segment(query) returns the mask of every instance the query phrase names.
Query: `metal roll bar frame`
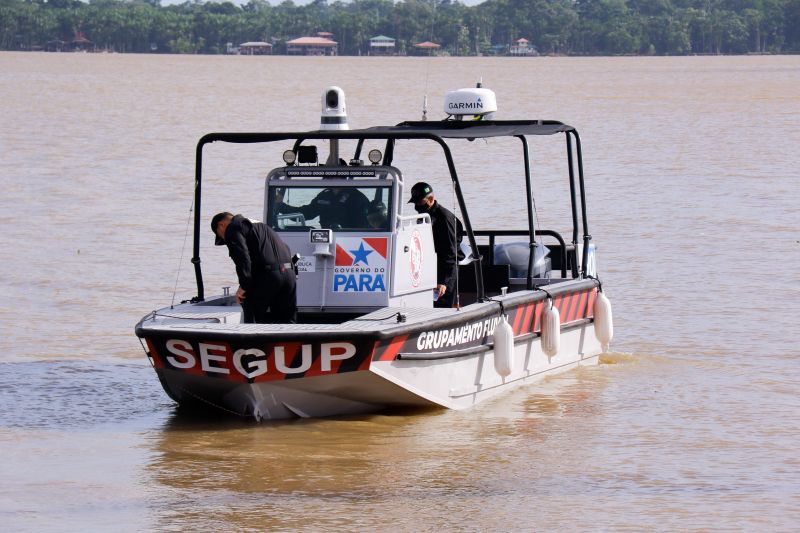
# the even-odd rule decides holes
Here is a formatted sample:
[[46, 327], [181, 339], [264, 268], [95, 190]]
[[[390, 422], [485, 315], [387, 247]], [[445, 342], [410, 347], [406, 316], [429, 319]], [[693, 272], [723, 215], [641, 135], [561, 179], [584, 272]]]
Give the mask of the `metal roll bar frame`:
[[[574, 158], [577, 162], [584, 247], [579, 273], [573, 267], [573, 276], [584, 278], [591, 236], [588, 231], [582, 158], [580, 139], [574, 128], [555, 121], [447, 121], [439, 123], [421, 122], [406, 122], [394, 127], [381, 127], [356, 130], [316, 131], [293, 133], [209, 133], [200, 138], [196, 148], [193, 251], [191, 261], [194, 267], [198, 294], [189, 301], [194, 302], [204, 301], [204, 290], [200, 254], [200, 243], [203, 149], [207, 143], [222, 142], [241, 144], [267, 143], [294, 140], [294, 151], [306, 140], [328, 140], [349, 139], [358, 141], [356, 154], [360, 154], [365, 139], [387, 140], [382, 164], [390, 165], [393, 158], [395, 140], [431, 140], [440, 145], [444, 153], [470, 246], [477, 252], [476, 234], [483, 234], [473, 230], [452, 155], [445, 138], [456, 138], [469, 139], [499, 136], [520, 138], [523, 149], [527, 203], [528, 230], [530, 251], [528, 264], [527, 289], [532, 289], [532, 273], [536, 240], [536, 235], [550, 235], [544, 230], [535, 231], [529, 150], [526, 135], [550, 135], [556, 133], [565, 133], [568, 163], [573, 230], [572, 244], [577, 247], [578, 237], [578, 200], [576, 196]], [[478, 254], [472, 262], [475, 266], [477, 297], [478, 301], [485, 301], [482, 267], [483, 258]], [[562, 239], [558, 236], [565, 254], [567, 250]], [[575, 154], [572, 148], [572, 136], [576, 146]]]

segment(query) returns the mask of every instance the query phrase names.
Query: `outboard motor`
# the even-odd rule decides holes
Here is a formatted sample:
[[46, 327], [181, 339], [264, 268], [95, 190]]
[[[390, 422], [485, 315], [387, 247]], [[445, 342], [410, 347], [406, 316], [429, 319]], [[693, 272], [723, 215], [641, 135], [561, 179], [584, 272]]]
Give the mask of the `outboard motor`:
[[[510, 277], [515, 278], [523, 278], [527, 277], [529, 254], [529, 243], [525, 242], [512, 242], [506, 243], [496, 244], [494, 250], [494, 263], [497, 265], [510, 265]], [[548, 256], [549, 250], [543, 243], [536, 243], [534, 250], [534, 260], [532, 276], [535, 278], [548, 278], [551, 268], [551, 261]]]

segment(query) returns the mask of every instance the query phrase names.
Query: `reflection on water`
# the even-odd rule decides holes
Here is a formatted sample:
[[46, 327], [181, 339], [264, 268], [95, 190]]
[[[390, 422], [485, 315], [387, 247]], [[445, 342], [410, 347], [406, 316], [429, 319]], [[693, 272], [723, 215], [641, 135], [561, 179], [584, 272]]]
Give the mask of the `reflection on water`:
[[[0, 128], [0, 222], [0, 285], [6, 305], [0, 306], [0, 516], [10, 530], [217, 530], [564, 531], [719, 530], [790, 531], [800, 525], [800, 481], [796, 315], [800, 180], [792, 147], [800, 145], [796, 105], [800, 100], [800, 57], [568, 58], [256, 58], [0, 53], [0, 96], [6, 128]], [[194, 282], [186, 250], [180, 275], [176, 272], [190, 211], [195, 143], [205, 132], [316, 128], [320, 90], [335, 82], [346, 89], [352, 126], [359, 127], [417, 118], [426, 86], [433, 118], [436, 98], [459, 86], [472, 86], [479, 77], [498, 93], [499, 117], [561, 119], [578, 127], [583, 139], [590, 224], [604, 286], [614, 306], [616, 351], [603, 357], [599, 366], [571, 371], [464, 412], [439, 410], [269, 424], [188, 418], [164, 395], [131, 330], [139, 317], [169, 301], [177, 281], [177, 300], [193, 296]], [[503, 158], [519, 154], [519, 143], [497, 141], [452, 148], [476, 227], [517, 227], [526, 202], [515, 187], [523, 169]], [[259, 216], [265, 170], [276, 165], [283, 149], [211, 146], [202, 218], [224, 209]], [[533, 138], [534, 183], [542, 226], [562, 231], [564, 166], [548, 163], [565, 149]], [[430, 181], [446, 203], [453, 199], [443, 163], [431, 160], [432, 146], [400, 146], [394, 155], [407, 180]], [[200, 244], [209, 295], [231, 282], [234, 269], [207, 233]]]
[[[163, 485], [190, 500], [180, 503], [187, 511], [164, 517], [163, 527], [186, 520], [210, 529], [236, 524], [235, 528], [336, 529], [345, 523], [357, 528], [416, 530], [449, 529], [469, 518], [476, 528], [489, 528], [502, 515], [514, 528], [526, 528], [531, 519], [526, 503], [517, 509], [520, 485], [543, 475], [542, 454], [549, 456], [553, 446], [563, 447], [557, 421], [563, 419], [569, 425], [595, 413], [587, 387], [597, 390], [605, 379], [593, 379], [601, 374], [580, 372], [573, 376], [548, 380], [538, 395], [513, 392], [499, 401], [465, 412], [438, 410], [413, 414], [396, 412], [366, 416], [259, 424], [228, 423], [215, 424], [173, 415], [151, 445], [160, 452], [146, 469], [155, 484]], [[215, 500], [213, 512], [197, 512], [197, 506], [208, 499]]]
[[[112, 521], [124, 517], [124, 529], [287, 530], [375, 529], [409, 531], [506, 529], [510, 530], [639, 529], [643, 513], [653, 529], [785, 529], [797, 521], [798, 461], [792, 447], [764, 446], [763, 441], [796, 443], [798, 430], [782, 424], [796, 412], [796, 397], [787, 395], [782, 404], [772, 404], [772, 421], [759, 420], [764, 410], [757, 404], [743, 405], [739, 397], [749, 377], [730, 364], [615, 352], [604, 358], [613, 361], [546, 379], [538, 386], [519, 389], [468, 411], [395, 411], [373, 415], [264, 423], [228, 418], [200, 418], [174, 408], [161, 392], [147, 365], [102, 365], [78, 361], [4, 365], [0, 386], [4, 406], [0, 434], [6, 458], [1, 473], [8, 488], [0, 489], [0, 511], [25, 524], [42, 524], [45, 529], [78, 528], [92, 517]], [[758, 508], [783, 509], [783, 513], [752, 512]], [[759, 379], [765, 395], [775, 384]]]
[[[551, 529], [638, 529], [641, 519], [628, 512], [632, 506], [647, 513], [655, 528], [785, 527], [798, 517], [793, 514], [769, 517], [741, 512], [756, 498], [784, 506], [795, 498], [797, 483], [789, 469], [774, 471], [772, 459], [753, 457], [745, 436], [725, 435], [725, 420], [708, 420], [709, 409], [695, 405], [692, 391], [699, 387], [692, 368], [665, 358], [612, 354], [620, 363], [589, 368], [548, 379], [534, 391], [519, 390], [467, 412], [437, 411], [412, 415], [394, 414], [267, 424], [213, 424], [174, 416], [154, 439], [151, 447], [159, 452], [146, 469], [153, 483], [181, 496], [174, 512], [161, 518], [163, 528], [186, 521], [211, 530], [218, 527], [335, 530], [343, 526], [400, 530], [493, 529], [500, 523], [510, 530]], [[716, 379], [727, 383], [726, 368]], [[212, 513], [203, 504], [209, 500], [214, 501]]]

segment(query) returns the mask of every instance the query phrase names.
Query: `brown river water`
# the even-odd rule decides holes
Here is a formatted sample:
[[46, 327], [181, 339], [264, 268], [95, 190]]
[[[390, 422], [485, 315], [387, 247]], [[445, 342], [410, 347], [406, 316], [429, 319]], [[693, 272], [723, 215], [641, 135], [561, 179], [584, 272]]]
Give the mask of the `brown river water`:
[[[360, 58], [216, 57], [0, 53], [0, 407], [0, 518], [4, 531], [792, 531], [800, 530], [800, 206], [800, 57], [572, 58]], [[335, 84], [345, 88], [352, 126], [363, 127], [420, 118], [426, 92], [430, 118], [440, 118], [443, 93], [472, 85], [480, 78], [498, 94], [499, 118], [561, 119], [581, 131], [587, 182], [590, 231], [597, 245], [600, 276], [614, 308], [616, 338], [600, 365], [563, 374], [462, 412], [440, 410], [264, 424], [225, 419], [193, 419], [179, 414], [163, 392], [132, 331], [145, 313], [194, 294], [190, 240], [184, 245], [191, 202], [195, 143], [211, 131], [264, 131], [316, 129], [322, 89]], [[454, 147], [472, 220], [477, 228], [524, 227], [518, 145], [495, 140]], [[281, 149], [211, 146], [202, 217], [224, 209], [258, 217], [265, 172], [280, 164]], [[564, 220], [563, 139], [532, 141], [537, 206], [543, 226], [568, 233]], [[431, 180], [446, 205], [452, 197], [435, 150], [426, 145], [397, 156], [407, 178]], [[233, 283], [235, 276], [226, 252], [213, 248], [210, 230], [202, 235], [207, 294]]]

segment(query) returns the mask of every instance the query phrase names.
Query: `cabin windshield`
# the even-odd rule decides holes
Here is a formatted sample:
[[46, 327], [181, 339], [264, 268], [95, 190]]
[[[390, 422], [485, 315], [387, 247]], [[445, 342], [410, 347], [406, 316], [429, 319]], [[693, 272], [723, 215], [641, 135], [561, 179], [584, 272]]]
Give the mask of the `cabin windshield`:
[[332, 229], [338, 231], [368, 231], [377, 232], [390, 230], [389, 210], [387, 206], [391, 205], [391, 186], [374, 186], [360, 187], [350, 186], [318, 187], [310, 186], [289, 186], [271, 187], [268, 196], [268, 219], [271, 227], [278, 231], [306, 231], [310, 229]]

